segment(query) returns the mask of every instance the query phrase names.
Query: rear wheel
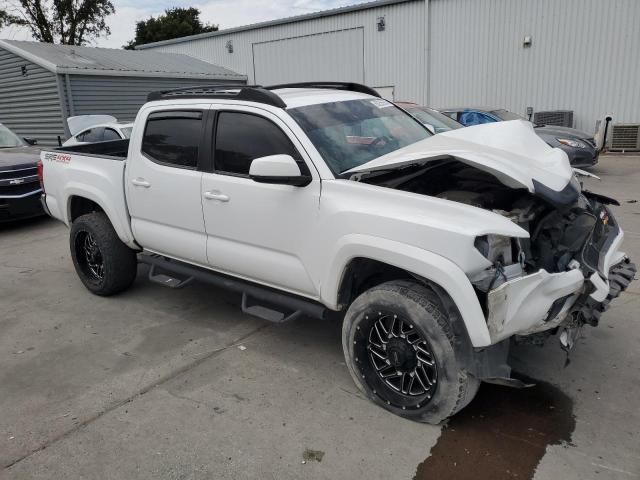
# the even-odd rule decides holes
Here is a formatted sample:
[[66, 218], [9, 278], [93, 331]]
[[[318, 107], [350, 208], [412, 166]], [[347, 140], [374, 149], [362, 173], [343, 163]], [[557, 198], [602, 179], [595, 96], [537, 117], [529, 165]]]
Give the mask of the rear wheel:
[[445, 310], [436, 294], [425, 286], [409, 281], [393, 281], [374, 287], [360, 295], [348, 309], [343, 326], [343, 348], [350, 372], [356, 384], [371, 400], [389, 411], [414, 420], [437, 424], [454, 414], [468, 404], [476, 394], [480, 382], [465, 371], [460, 364], [456, 339]]
[[72, 259], [77, 273], [86, 288], [96, 295], [109, 296], [127, 289], [135, 280], [137, 269], [137, 262], [136, 253], [125, 245], [119, 238], [106, 215], [101, 212], [95, 212], [78, 217], [72, 224], [70, 235], [70, 247]]

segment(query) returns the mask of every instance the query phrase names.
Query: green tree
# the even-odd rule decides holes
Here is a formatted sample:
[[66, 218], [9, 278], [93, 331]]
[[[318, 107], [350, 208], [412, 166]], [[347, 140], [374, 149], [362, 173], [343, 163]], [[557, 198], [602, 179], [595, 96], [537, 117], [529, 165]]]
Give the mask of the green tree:
[[111, 0], [18, 0], [9, 3], [11, 15], [6, 10], [0, 12], [0, 23], [19, 25], [27, 27], [36, 40], [49, 43], [57, 43], [69, 45], [83, 45], [103, 35], [108, 35], [110, 30], [106, 23], [106, 17], [114, 13], [115, 9]]
[[127, 43], [123, 48], [128, 49], [133, 49], [138, 45], [208, 32], [214, 31], [218, 31], [218, 26], [204, 23], [200, 19], [200, 11], [196, 8], [173, 8], [165, 10], [164, 14], [157, 17], [152, 17], [147, 20], [137, 22], [135, 39]]

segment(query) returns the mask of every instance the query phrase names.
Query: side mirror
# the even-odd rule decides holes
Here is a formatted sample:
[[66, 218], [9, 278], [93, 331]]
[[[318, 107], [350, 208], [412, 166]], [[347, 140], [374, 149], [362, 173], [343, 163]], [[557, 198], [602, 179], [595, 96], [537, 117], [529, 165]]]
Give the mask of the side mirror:
[[423, 124], [431, 134], [435, 135], [436, 134], [436, 130], [434, 126], [428, 123], [423, 123]]
[[296, 161], [289, 155], [280, 154], [278, 155], [273, 155], [257, 158], [253, 160], [250, 166], [249, 174], [250, 178], [257, 182], [263, 183], [289, 185], [302, 187], [308, 185], [312, 179], [310, 175], [303, 175]]
[[37, 145], [37, 139], [33, 138], [23, 137], [23, 140], [28, 144], [34, 146], [32, 145]]

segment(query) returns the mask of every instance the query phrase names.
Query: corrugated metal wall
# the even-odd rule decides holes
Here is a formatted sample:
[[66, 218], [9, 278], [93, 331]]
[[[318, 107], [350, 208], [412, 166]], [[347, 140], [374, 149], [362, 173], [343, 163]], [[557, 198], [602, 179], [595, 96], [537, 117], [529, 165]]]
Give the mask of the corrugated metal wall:
[[[472, 104], [504, 106], [523, 115], [529, 105], [537, 111], [556, 109], [574, 110], [575, 127], [592, 132], [597, 120], [612, 112], [615, 122], [640, 122], [640, 0], [432, 0], [430, 4], [431, 22], [431, 56], [430, 101], [434, 107]], [[523, 47], [524, 35], [532, 35], [532, 47]]]
[[[114, 116], [121, 122], [128, 122], [133, 121], [140, 107], [146, 102], [147, 94], [152, 91], [191, 86], [224, 83], [241, 83], [215, 80], [135, 77], [80, 75], [69, 75], [69, 84], [73, 101], [71, 107], [67, 101], [69, 115], [106, 114]], [[65, 88], [65, 101], [68, 94], [67, 88]]]
[[[0, 48], [0, 121], [21, 137], [32, 137], [37, 139], [40, 145], [57, 145], [57, 135], [62, 135], [64, 131], [56, 79], [55, 75], [39, 66]], [[22, 66], [26, 66], [26, 76], [22, 72]]]
[[[364, 47], [363, 52], [363, 82], [374, 87], [394, 87], [395, 99], [425, 102], [426, 48], [426, 9], [424, 1], [414, 1], [401, 4], [383, 6], [315, 19], [216, 36], [187, 42], [155, 47], [154, 50], [187, 54], [247, 75], [250, 83], [255, 83], [254, 56], [254, 45], [279, 40], [353, 29], [362, 29]], [[338, 54], [328, 47], [323, 54], [312, 58], [325, 67], [321, 80], [347, 81], [352, 73], [336, 62], [322, 62], [322, 59]], [[298, 68], [295, 80], [318, 80], [316, 71], [305, 72], [304, 68]], [[379, 16], [385, 16], [386, 26], [385, 31], [377, 31], [376, 23]], [[226, 45], [230, 39], [233, 45], [233, 53], [228, 52]], [[277, 82], [292, 81], [287, 76]], [[343, 43], [340, 48], [349, 49], [349, 45]]]
[[[435, 107], [470, 104], [503, 106], [523, 115], [529, 105], [537, 111], [556, 109], [574, 110], [575, 127], [593, 132], [596, 120], [611, 112], [615, 122], [640, 122], [640, 89], [637, 85], [640, 75], [640, 0], [422, 0], [243, 31], [154, 48], [161, 51], [185, 53], [248, 75], [250, 83], [255, 80], [254, 44], [362, 27], [364, 46], [363, 59], [364, 83], [376, 87], [394, 87], [395, 99], [427, 103]], [[338, 64], [324, 60], [335, 51], [328, 47], [323, 53], [313, 54], [316, 60], [327, 63], [323, 79], [346, 80], [347, 75]], [[296, 72], [295, 80], [317, 80], [317, 73], [300, 68]], [[376, 30], [376, 18], [385, 15], [387, 26], [383, 33]], [[523, 47], [524, 35], [532, 35], [532, 47]], [[233, 54], [224, 47], [229, 39], [233, 44]], [[297, 66], [293, 62], [287, 71]]]
[[327, 77], [329, 72], [341, 71], [341, 81], [364, 82], [364, 50], [363, 27], [351, 29], [310, 35], [253, 44], [255, 79], [256, 83], [265, 85], [309, 80], [311, 78], [319, 80], [333, 80], [332, 76]]

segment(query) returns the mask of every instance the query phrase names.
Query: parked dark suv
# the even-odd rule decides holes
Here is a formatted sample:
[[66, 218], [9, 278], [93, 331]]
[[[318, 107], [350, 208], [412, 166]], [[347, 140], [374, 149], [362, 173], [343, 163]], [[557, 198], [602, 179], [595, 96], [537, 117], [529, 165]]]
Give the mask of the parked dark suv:
[[[535, 131], [548, 145], [564, 150], [568, 157], [572, 167], [591, 167], [598, 163], [598, 151], [593, 136], [572, 128], [558, 126], [534, 124]], [[526, 118], [503, 108], [479, 107], [460, 107], [456, 108], [443, 108], [438, 110], [466, 127], [479, 124], [520, 119], [527, 120]]]
[[36, 216], [44, 214], [40, 201], [41, 188], [37, 172], [37, 164], [41, 151], [30, 144], [35, 142], [21, 139], [4, 125], [0, 124], [0, 222]]

